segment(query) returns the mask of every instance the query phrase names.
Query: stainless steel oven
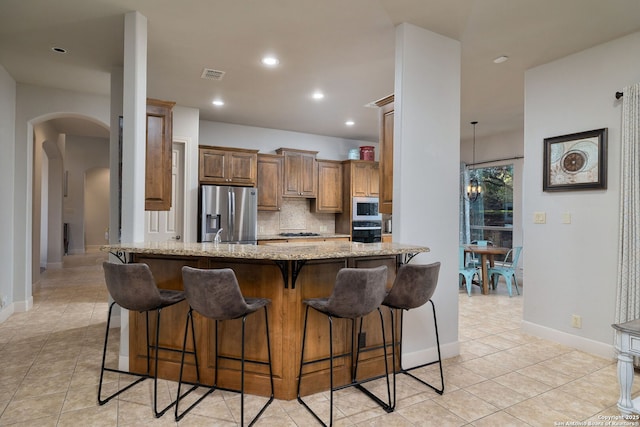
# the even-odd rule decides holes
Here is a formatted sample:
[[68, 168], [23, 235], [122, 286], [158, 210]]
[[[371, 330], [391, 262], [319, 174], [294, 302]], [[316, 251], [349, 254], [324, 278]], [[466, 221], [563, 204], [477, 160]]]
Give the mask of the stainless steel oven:
[[382, 221], [352, 221], [352, 241], [356, 242], [371, 243], [381, 242]]
[[352, 202], [352, 221], [382, 221], [382, 216], [379, 212], [379, 199], [376, 197], [353, 197]]

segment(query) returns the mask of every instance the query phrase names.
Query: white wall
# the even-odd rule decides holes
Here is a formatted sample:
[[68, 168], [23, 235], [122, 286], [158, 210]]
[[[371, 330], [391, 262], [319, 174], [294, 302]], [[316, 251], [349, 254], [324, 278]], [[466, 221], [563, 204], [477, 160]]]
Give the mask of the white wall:
[[14, 268], [13, 243], [15, 237], [13, 224], [14, 210], [9, 207], [14, 198], [14, 187], [13, 182], [14, 176], [15, 122], [16, 83], [0, 64], [0, 149], [2, 153], [0, 157], [0, 199], [9, 204], [4, 209], [0, 209], [0, 233], [3, 237], [0, 247], [0, 323], [8, 318], [13, 311], [13, 299]]
[[[599, 354], [612, 356], [613, 335], [611, 325], [614, 321], [618, 251], [618, 223], [620, 192], [620, 152], [621, 104], [613, 95], [626, 85], [640, 81], [640, 32], [527, 71], [525, 77], [525, 114], [524, 237], [526, 257], [525, 272], [524, 325], [527, 331]], [[604, 190], [561, 192], [542, 192], [543, 138], [608, 127], [608, 188]], [[546, 212], [547, 224], [532, 224], [533, 212]], [[571, 314], [582, 315], [582, 329], [571, 328]], [[563, 212], [571, 213], [571, 224], [562, 224]]]
[[[63, 222], [69, 224], [69, 254], [85, 253], [85, 235], [88, 230], [85, 229], [85, 206], [91, 207], [92, 204], [85, 200], [85, 179], [87, 172], [93, 169], [109, 168], [109, 139], [101, 138], [67, 135], [64, 156], [65, 169], [68, 173], [68, 182], [67, 195], [63, 198], [64, 208]], [[94, 230], [95, 236], [89, 239], [93, 245], [106, 243], [104, 236], [105, 230], [108, 226], [108, 222], [98, 230]], [[109, 219], [108, 210], [103, 214]], [[98, 216], [104, 216], [97, 211]], [[108, 184], [106, 190], [108, 195]], [[101, 238], [96, 240], [96, 236]]]
[[109, 208], [110, 204], [109, 183], [110, 174], [108, 167], [98, 167], [86, 170], [84, 176], [84, 247], [86, 251], [98, 251], [100, 246], [109, 242], [105, 237], [109, 226]]
[[[394, 221], [393, 240], [397, 242], [425, 245], [432, 251], [417, 256], [411, 263], [441, 262], [438, 286], [433, 298], [437, 312], [440, 339], [443, 357], [452, 357], [459, 354], [458, 337], [458, 290], [457, 286], [458, 242], [460, 130], [460, 43], [410, 24], [401, 24], [396, 31], [396, 62], [394, 116], [394, 185], [393, 215]], [[409, 311], [405, 319], [405, 333], [403, 349], [409, 366], [430, 361], [436, 356], [431, 309], [428, 305]]]

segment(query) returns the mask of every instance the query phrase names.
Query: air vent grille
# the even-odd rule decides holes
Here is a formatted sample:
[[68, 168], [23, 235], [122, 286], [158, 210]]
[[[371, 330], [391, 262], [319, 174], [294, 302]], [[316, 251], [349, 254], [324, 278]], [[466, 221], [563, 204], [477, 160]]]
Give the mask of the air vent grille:
[[223, 76], [225, 75], [225, 71], [216, 70], [214, 69], [204, 68], [202, 73], [201, 76], [202, 79], [217, 80], [222, 80]]

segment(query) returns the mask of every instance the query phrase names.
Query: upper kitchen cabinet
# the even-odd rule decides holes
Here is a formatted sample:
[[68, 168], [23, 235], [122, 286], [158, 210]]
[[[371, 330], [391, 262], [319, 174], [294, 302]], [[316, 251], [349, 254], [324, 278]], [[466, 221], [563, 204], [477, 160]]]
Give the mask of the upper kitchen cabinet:
[[258, 150], [253, 150], [234, 148], [199, 146], [199, 180], [201, 184], [235, 185], [238, 186], [255, 186], [257, 178], [257, 154]]
[[175, 103], [153, 99], [147, 99], [146, 116], [146, 153], [145, 176], [145, 211], [166, 211], [171, 209], [172, 181], [172, 109]]
[[284, 148], [281, 148], [275, 151], [284, 157], [283, 197], [315, 198], [317, 193], [317, 180], [318, 178], [316, 158], [317, 152]]
[[380, 141], [379, 146], [380, 152], [379, 157], [380, 181], [379, 188], [379, 212], [392, 214], [393, 192], [393, 145], [394, 123], [394, 94], [375, 102], [380, 109]]
[[346, 163], [346, 167], [350, 169], [351, 192], [353, 197], [379, 197], [379, 166], [378, 162], [372, 161], [358, 161], [357, 160]]
[[318, 187], [317, 198], [311, 200], [311, 211], [319, 213], [339, 213], [343, 211], [343, 204], [342, 189], [343, 177], [342, 162], [338, 161], [324, 160], [317, 160], [318, 174]]
[[267, 154], [257, 154], [257, 176], [258, 198], [258, 210], [265, 211], [279, 211], [281, 206], [282, 192], [282, 171], [283, 157], [279, 155]]

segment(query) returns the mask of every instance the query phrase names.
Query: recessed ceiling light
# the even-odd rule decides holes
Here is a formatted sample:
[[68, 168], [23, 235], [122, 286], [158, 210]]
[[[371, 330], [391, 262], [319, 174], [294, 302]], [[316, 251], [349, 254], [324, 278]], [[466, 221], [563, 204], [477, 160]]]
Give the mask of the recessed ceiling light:
[[224, 101], [217, 99], [213, 101], [212, 100], [212, 104], [219, 107], [219, 106], [223, 106], [225, 104]]
[[52, 47], [51, 50], [56, 53], [60, 53], [63, 54], [67, 53], [67, 50], [63, 48], [59, 47]]
[[265, 56], [267, 57], [263, 57], [261, 61], [264, 65], [268, 66], [273, 67], [279, 64], [279, 60], [275, 57], [271, 56]]
[[509, 59], [508, 56], [503, 56], [505, 55], [497, 57], [493, 61], [494, 63], [499, 64], [505, 62]]
[[346, 126], [352, 126], [356, 123], [352, 120], [347, 120], [345, 123]]
[[313, 93], [312, 98], [316, 100], [320, 100], [324, 98], [324, 94], [322, 92], [318, 91], [317, 91]]

